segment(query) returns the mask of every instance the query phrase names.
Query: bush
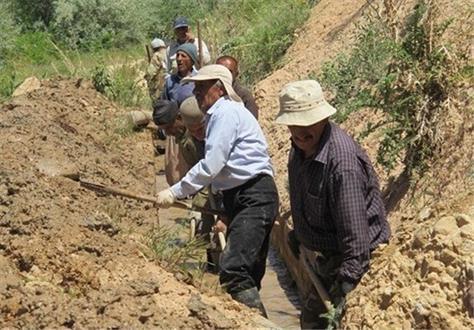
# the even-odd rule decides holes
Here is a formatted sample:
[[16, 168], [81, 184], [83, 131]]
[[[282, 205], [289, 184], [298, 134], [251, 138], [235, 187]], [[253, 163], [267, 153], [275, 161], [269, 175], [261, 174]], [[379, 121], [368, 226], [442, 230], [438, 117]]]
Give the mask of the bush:
[[117, 0], [113, 1], [99, 0], [57, 0], [55, 3], [55, 15], [51, 23], [50, 28], [56, 39], [68, 47], [74, 49], [82, 48], [83, 49], [93, 50], [103, 48], [120, 47], [143, 39], [141, 17], [137, 14], [139, 6], [133, 1]]
[[[466, 66], [467, 62], [466, 57], [454, 49], [447, 51], [450, 47], [442, 42], [442, 37], [450, 22], [438, 23], [436, 19], [438, 9], [433, 2], [419, 0], [411, 16], [395, 31], [386, 23], [392, 21], [390, 16], [384, 21], [373, 22], [361, 29], [357, 43], [349, 55], [342, 56], [324, 66], [322, 73], [322, 81], [334, 94], [332, 102], [338, 109], [337, 121], [344, 121], [348, 114], [361, 108], [369, 107], [384, 113], [386, 119], [380, 123], [369, 123], [368, 127], [369, 131], [382, 126], [384, 134], [378, 152], [377, 161], [387, 169], [392, 169], [397, 161], [402, 160], [409, 174], [414, 170], [424, 170], [428, 160], [440, 149], [441, 142], [439, 127], [447, 113], [450, 99], [455, 97], [455, 79]], [[386, 1], [385, 5], [390, 5], [392, 1]]]
[[140, 72], [133, 66], [127, 65], [123, 65], [116, 67], [110, 67], [108, 68], [103, 65], [96, 67], [96, 68], [92, 76], [93, 83], [96, 90], [102, 93], [112, 100], [126, 107], [134, 107], [149, 106], [149, 97], [144, 88], [139, 83]]
[[0, 43], [0, 71], [5, 64], [3, 59], [7, 56], [8, 52], [14, 47], [15, 39], [19, 32], [19, 30], [14, 21], [14, 17], [13, 13], [10, 8], [6, 3], [2, 2], [0, 4], [0, 36], [1, 34]]

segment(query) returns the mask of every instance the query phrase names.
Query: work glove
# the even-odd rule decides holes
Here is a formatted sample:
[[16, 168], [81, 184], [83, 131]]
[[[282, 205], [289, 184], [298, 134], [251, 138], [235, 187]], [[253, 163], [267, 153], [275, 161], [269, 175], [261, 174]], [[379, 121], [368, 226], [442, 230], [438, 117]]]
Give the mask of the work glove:
[[292, 253], [296, 259], [300, 259], [299, 258], [300, 250], [299, 252], [300, 243], [298, 239], [296, 237], [295, 230], [291, 230], [288, 234], [288, 242], [287, 242]]
[[328, 325], [326, 330], [330, 330], [339, 329], [340, 325], [340, 321], [343, 315], [346, 303], [346, 295], [355, 288], [355, 284], [345, 281], [336, 280], [336, 281], [331, 287], [329, 291], [330, 298], [334, 307], [335, 308], [331, 311], [322, 316], [328, 319]]
[[170, 188], [169, 188], [159, 192], [157, 196], [156, 203], [159, 207], [164, 208], [168, 208], [176, 201], [176, 197]]

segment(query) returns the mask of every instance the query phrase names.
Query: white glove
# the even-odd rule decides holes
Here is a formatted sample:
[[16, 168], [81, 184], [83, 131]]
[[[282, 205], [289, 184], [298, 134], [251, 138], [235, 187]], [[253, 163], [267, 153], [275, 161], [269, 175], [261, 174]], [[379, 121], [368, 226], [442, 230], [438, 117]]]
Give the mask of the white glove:
[[159, 207], [164, 208], [168, 208], [176, 201], [176, 197], [170, 188], [163, 190], [158, 193], [156, 202], [158, 206]]

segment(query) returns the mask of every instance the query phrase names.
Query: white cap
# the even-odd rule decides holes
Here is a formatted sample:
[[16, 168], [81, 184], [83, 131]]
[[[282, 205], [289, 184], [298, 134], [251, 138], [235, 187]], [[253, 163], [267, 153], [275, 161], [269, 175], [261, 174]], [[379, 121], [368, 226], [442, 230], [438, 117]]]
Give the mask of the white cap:
[[158, 38], [154, 38], [151, 42], [151, 47], [154, 49], [162, 47], [166, 47], [166, 46], [163, 40]]

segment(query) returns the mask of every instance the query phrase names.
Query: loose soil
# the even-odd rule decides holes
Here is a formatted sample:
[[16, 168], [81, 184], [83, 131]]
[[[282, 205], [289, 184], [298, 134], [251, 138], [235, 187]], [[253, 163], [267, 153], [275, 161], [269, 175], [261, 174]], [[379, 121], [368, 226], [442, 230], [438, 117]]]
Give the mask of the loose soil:
[[[271, 326], [253, 312], [221, 293], [198, 290], [161, 268], [146, 245], [146, 235], [158, 225], [158, 211], [150, 205], [130, 200], [96, 194], [79, 187], [78, 183], [63, 177], [59, 173], [79, 171], [83, 178], [150, 195], [155, 192], [155, 161], [148, 129], [133, 134], [122, 119], [125, 111], [98, 94], [86, 80], [30, 80], [31, 86], [0, 107], [0, 326], [8, 328], [110, 328], [114, 327], [147, 328], [250, 328]], [[443, 150], [426, 175], [410, 188], [400, 171], [389, 174], [377, 168], [390, 210], [389, 218], [393, 233], [390, 244], [374, 253], [371, 269], [348, 299], [348, 310], [343, 321], [344, 328], [443, 328], [472, 329], [474, 308], [474, 238], [473, 121], [472, 104], [454, 104], [445, 125]], [[304, 78], [320, 69], [322, 63], [351, 45], [356, 27], [369, 7], [365, 0], [322, 0], [315, 6], [307, 23], [298, 33], [297, 40], [287, 53], [284, 65], [256, 86], [257, 100], [261, 109], [261, 122], [267, 137], [276, 171], [276, 178], [281, 198], [281, 216], [273, 234], [273, 242], [287, 263], [304, 296], [308, 281], [297, 262], [292, 259], [284, 243], [291, 222], [286, 184], [286, 164], [289, 147], [289, 137], [286, 128], [274, 125], [273, 120], [278, 110], [278, 92], [285, 83]], [[375, 118], [370, 112], [359, 112], [343, 125], [354, 136]], [[373, 160], [379, 136], [377, 131], [362, 142]], [[160, 219], [173, 219], [177, 215], [169, 210], [160, 210]], [[444, 1], [447, 17], [459, 1]]]
[[[82, 80], [41, 80], [41, 85], [32, 92], [17, 97], [0, 107], [0, 273], [0, 327], [34, 328], [115, 328], [119, 327], [140, 328], [245, 328], [265, 325], [262, 319], [245, 307], [232, 301], [227, 295], [202, 294], [194, 287], [176, 279], [174, 275], [164, 270], [155, 262], [145, 243], [146, 236], [157, 223], [157, 210], [149, 205], [131, 200], [99, 195], [79, 187], [78, 183], [58, 175], [63, 172], [79, 171], [85, 179], [150, 195], [154, 193], [154, 159], [149, 130], [129, 135], [122, 117], [124, 112], [95, 91], [90, 84]], [[170, 210], [160, 212], [161, 217], [170, 218]]]

